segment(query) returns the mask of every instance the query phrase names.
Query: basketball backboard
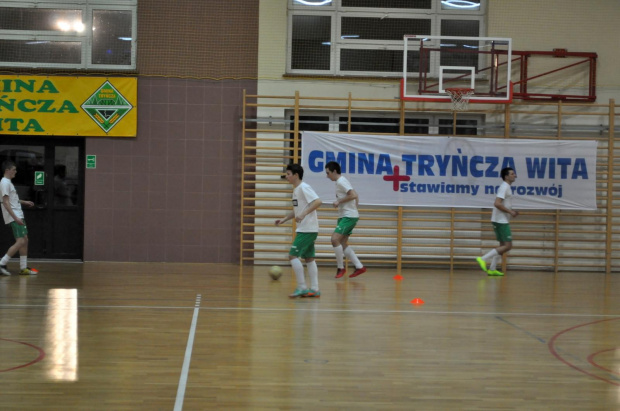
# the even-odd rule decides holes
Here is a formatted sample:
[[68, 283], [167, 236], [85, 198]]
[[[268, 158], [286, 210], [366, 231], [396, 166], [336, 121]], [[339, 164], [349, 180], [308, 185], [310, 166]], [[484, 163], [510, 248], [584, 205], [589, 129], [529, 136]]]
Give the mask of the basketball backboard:
[[402, 100], [441, 102], [451, 101], [445, 88], [465, 88], [475, 90], [469, 101], [473, 103], [509, 103], [512, 99], [511, 69], [512, 55], [512, 42], [510, 38], [474, 37], [462, 37], [407, 35], [404, 39], [404, 60], [403, 78], [401, 86], [401, 96]]

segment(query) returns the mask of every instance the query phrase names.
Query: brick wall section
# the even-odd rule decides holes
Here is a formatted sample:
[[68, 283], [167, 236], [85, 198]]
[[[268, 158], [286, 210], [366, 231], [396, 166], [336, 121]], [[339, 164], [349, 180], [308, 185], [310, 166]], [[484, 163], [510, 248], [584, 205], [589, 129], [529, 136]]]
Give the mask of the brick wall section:
[[[195, 0], [140, 0], [138, 6], [138, 69], [141, 75], [159, 75], [183, 77], [222, 79], [227, 78], [256, 78], [258, 61], [258, 18], [259, 2], [255, 0], [235, 0], [217, 1]], [[283, 3], [284, 10], [287, 4]]]
[[256, 95], [258, 40], [258, 2], [254, 0], [236, 0], [221, 2], [198, 0], [140, 0], [138, 8], [138, 137], [125, 139], [91, 138], [86, 139], [86, 153], [97, 155], [97, 169], [86, 171], [85, 237], [84, 260], [93, 261], [234, 263], [239, 261], [239, 224], [242, 90]]
[[240, 169], [242, 90], [247, 88], [249, 93], [256, 93], [256, 81], [221, 81], [150, 78], [140, 78], [138, 84], [138, 137], [125, 139], [89, 138], [86, 143], [86, 153], [97, 155], [97, 169], [86, 171], [85, 244], [84, 260], [89, 261], [141, 261], [226, 263], [239, 261], [239, 233]]

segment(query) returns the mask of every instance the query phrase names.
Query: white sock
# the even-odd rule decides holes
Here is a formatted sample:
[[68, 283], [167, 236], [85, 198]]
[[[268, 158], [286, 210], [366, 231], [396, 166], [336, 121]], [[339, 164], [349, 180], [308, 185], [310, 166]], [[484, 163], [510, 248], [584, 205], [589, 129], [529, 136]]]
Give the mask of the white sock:
[[301, 261], [297, 258], [294, 259], [289, 262], [294, 270], [297, 282], [297, 288], [303, 290], [307, 289], [305, 281], [304, 269]]
[[341, 244], [336, 247], [334, 247], [334, 250], [337, 262], [337, 267], [341, 269], [344, 268], [344, 252]]
[[489, 271], [493, 271], [497, 269], [497, 265], [501, 260], [503, 258], [499, 255], [497, 255], [492, 258], [491, 263], [489, 269]]
[[347, 247], [344, 251], [344, 255], [355, 265], [356, 269], [362, 268], [363, 266], [352, 249], [351, 247]]
[[5, 255], [0, 261], [0, 265], [7, 265], [10, 260], [10, 257], [7, 255]]
[[20, 256], [20, 269], [22, 269], [22, 270], [27, 268], [27, 256]]
[[483, 256], [481, 258], [486, 261], [488, 261], [493, 257], [498, 255], [496, 249], [492, 249], [492, 250]]
[[308, 262], [306, 265], [308, 269], [308, 273], [310, 281], [310, 288], [314, 291], [319, 291], [318, 274], [318, 268], [315, 260], [311, 262]]

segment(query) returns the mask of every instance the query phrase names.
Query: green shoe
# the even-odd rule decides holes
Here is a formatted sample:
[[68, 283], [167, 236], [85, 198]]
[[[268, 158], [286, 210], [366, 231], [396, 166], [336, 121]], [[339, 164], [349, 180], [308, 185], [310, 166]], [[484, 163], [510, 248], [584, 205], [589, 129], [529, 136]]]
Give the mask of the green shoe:
[[293, 293], [289, 295], [289, 298], [295, 298], [306, 297], [310, 291], [311, 290], [305, 289], [296, 289]]
[[484, 261], [481, 257], [477, 257], [476, 260], [478, 263], [480, 267], [483, 271], [488, 273], [488, 272], [485, 260]]
[[307, 290], [307, 295], [306, 293], [305, 297], [314, 298], [319, 298], [321, 294], [320, 291], [316, 290], [317, 291], [311, 289]]
[[490, 270], [489, 272], [488, 270], [488, 275], [491, 276], [504, 276], [504, 273], [497, 270]]

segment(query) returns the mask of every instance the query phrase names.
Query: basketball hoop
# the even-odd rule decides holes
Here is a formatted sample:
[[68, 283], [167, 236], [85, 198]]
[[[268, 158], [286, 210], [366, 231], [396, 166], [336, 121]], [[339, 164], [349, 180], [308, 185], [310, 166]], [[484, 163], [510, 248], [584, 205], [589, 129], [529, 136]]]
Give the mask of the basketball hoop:
[[474, 93], [474, 89], [468, 88], [446, 88], [445, 90], [450, 96], [452, 103], [453, 107], [453, 111], [462, 111], [467, 109], [469, 102], [470, 98]]

